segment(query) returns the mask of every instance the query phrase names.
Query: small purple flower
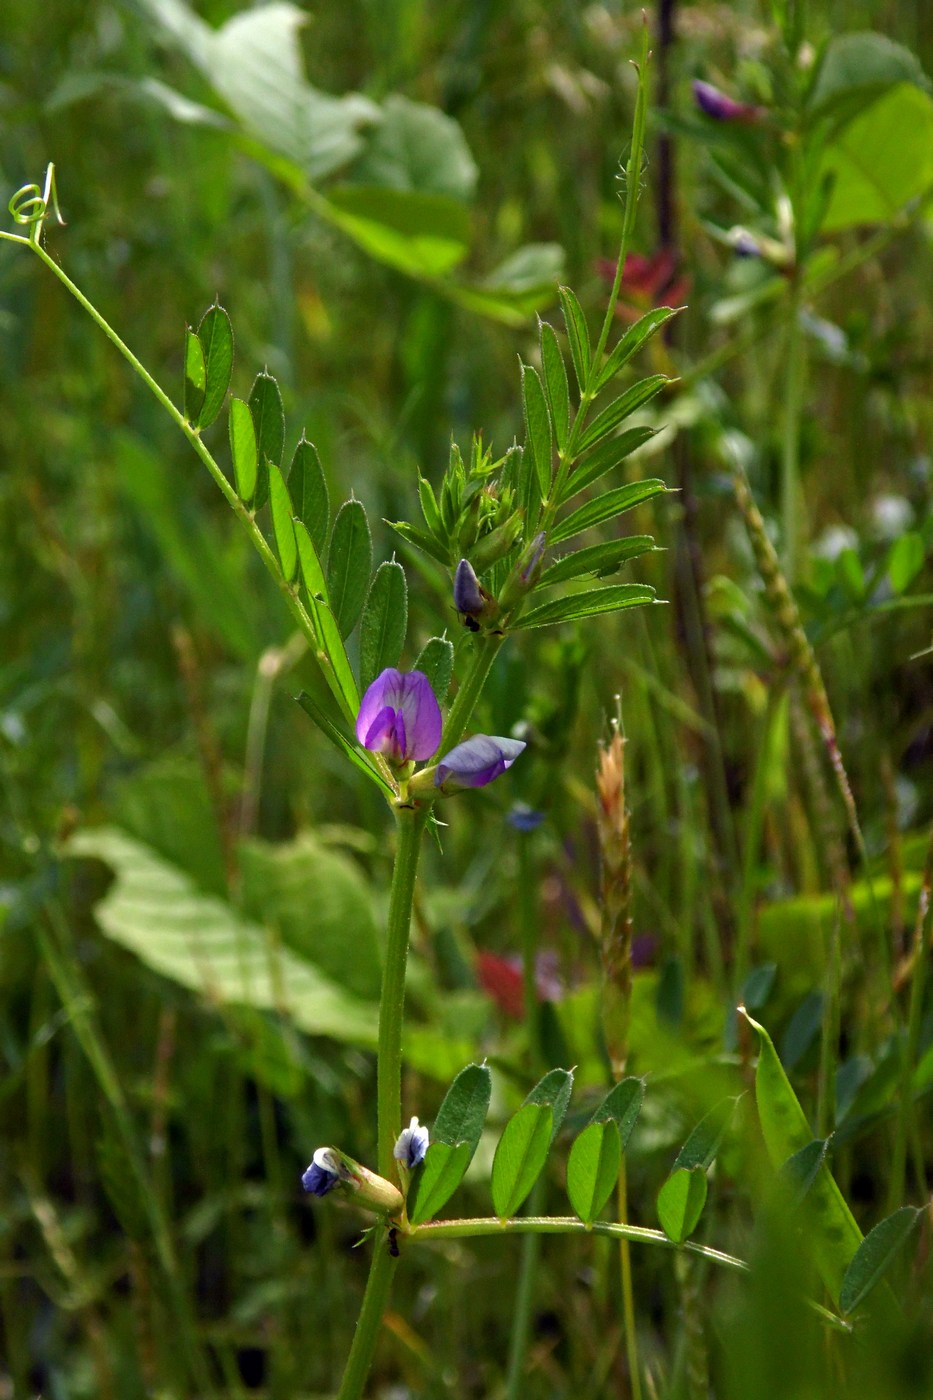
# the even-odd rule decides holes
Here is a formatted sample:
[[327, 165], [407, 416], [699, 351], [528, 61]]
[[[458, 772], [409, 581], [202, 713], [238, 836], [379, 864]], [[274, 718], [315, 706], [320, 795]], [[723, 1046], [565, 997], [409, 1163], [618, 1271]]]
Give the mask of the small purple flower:
[[753, 123], [759, 120], [763, 113], [762, 109], [752, 104], [739, 102], [722, 92], [713, 85], [701, 80], [695, 80], [692, 85], [694, 99], [700, 110], [713, 119], [724, 122], [736, 122]]
[[393, 764], [402, 765], [411, 760], [422, 761], [431, 757], [439, 747], [442, 731], [442, 716], [436, 697], [427, 676], [420, 671], [404, 672], [389, 667], [370, 685], [363, 697], [356, 723], [356, 735], [361, 744], [372, 751], [385, 754]]
[[326, 1146], [315, 1150], [311, 1163], [302, 1176], [302, 1185], [305, 1191], [320, 1196], [324, 1196], [341, 1182], [340, 1162], [333, 1151]]
[[531, 807], [524, 803], [515, 803], [507, 815], [506, 820], [513, 829], [523, 833], [530, 833], [537, 829], [544, 820], [544, 813]]
[[429, 1144], [429, 1134], [428, 1129], [420, 1124], [417, 1117], [412, 1117], [408, 1128], [401, 1132], [395, 1144], [393, 1151], [394, 1159], [404, 1163], [410, 1171], [425, 1158]]
[[435, 777], [435, 785], [442, 786], [448, 782], [460, 787], [482, 787], [507, 771], [527, 745], [521, 741], [485, 735], [476, 735], [452, 749], [438, 764]]
[[477, 617], [484, 611], [484, 599], [477, 575], [468, 560], [464, 558], [460, 560], [455, 573], [453, 588], [454, 606], [457, 612], [466, 616]]

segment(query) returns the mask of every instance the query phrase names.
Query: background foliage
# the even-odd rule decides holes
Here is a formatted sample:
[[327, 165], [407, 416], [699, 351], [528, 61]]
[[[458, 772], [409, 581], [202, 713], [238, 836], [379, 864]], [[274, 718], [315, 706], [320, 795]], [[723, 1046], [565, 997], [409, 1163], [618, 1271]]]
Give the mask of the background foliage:
[[[931, 813], [929, 639], [931, 259], [928, 190], [933, 17], [925, 4], [811, 4], [807, 42], [873, 30], [906, 47], [824, 75], [831, 199], [796, 166], [778, 27], [767, 5], [681, 5], [675, 46], [655, 46], [656, 91], [636, 248], [647, 259], [672, 246], [625, 295], [642, 310], [666, 293], [689, 306], [638, 369], [679, 375], [650, 420], [671, 425], [631, 467], [680, 489], [632, 517], [665, 547], [631, 566], [671, 606], [511, 639], [488, 688], [483, 728], [530, 739], [523, 764], [472, 807], [453, 805], [442, 851], [430, 851], [415, 931], [405, 1101], [429, 1123], [460, 1067], [488, 1055], [495, 1072], [490, 1122], [500, 1127], [548, 1064], [577, 1065], [568, 1129], [580, 1130], [609, 1084], [600, 1024], [595, 756], [621, 694], [633, 852], [636, 952], [629, 1067], [650, 1083], [626, 1156], [632, 1220], [655, 1226], [657, 1194], [703, 1114], [749, 1087], [754, 1043], [730, 1012], [739, 997], [771, 1032], [818, 1140], [834, 1132], [833, 1168], [862, 1230], [929, 1193], [933, 1016], [927, 996], [908, 1045], [908, 1003], [923, 960], [910, 958]], [[325, 1394], [340, 1371], [363, 1278], [357, 1216], [299, 1200], [299, 1172], [323, 1141], [372, 1160], [373, 1041], [390, 833], [379, 795], [352, 775], [292, 698], [316, 679], [270, 581], [182, 439], [56, 282], [6, 243], [0, 251], [1, 507], [0, 1055], [0, 1383], [10, 1395]], [[437, 484], [451, 447], [478, 429], [497, 455], [524, 434], [516, 359], [536, 359], [536, 311], [560, 329], [558, 274], [599, 325], [621, 224], [618, 169], [629, 135], [639, 12], [622, 6], [401, 0], [300, 9], [144, 0], [43, 5], [7, 0], [0, 28], [0, 175], [10, 195], [55, 160], [66, 228], [49, 230], [48, 248], [180, 402], [184, 331], [218, 297], [237, 330], [236, 395], [268, 366], [285, 396], [287, 458], [304, 428], [319, 450], [334, 502], [353, 491], [376, 522], [415, 518], [418, 471]], [[770, 1218], [748, 1093], [718, 1150], [699, 1238], [761, 1262], [749, 1288], [647, 1250], [633, 1255], [641, 1353], [657, 1394], [721, 1395], [930, 1394], [930, 1280], [924, 1236], [894, 1266], [907, 1319], [839, 1359], [795, 1296], [820, 1287]], [[377, 1385], [417, 1395], [496, 1395], [505, 1377], [518, 1245], [480, 1240], [410, 1250], [379, 1357]], [[543, 1241], [523, 1395], [616, 1394], [624, 1383], [616, 1260], [609, 1240]], [[769, 593], [731, 487], [738, 463], [785, 555], [790, 528], [802, 621], [822, 667], [865, 840], [862, 861], [819, 742], [806, 728], [796, 645]], [[410, 582], [409, 654], [445, 628], [463, 646], [447, 579], [380, 523], [375, 557], [403, 559]], [[812, 194], [803, 285], [781, 262], [779, 178]], [[691, 103], [693, 77], [776, 114], [755, 126], [715, 127]], [[538, 945], [542, 1004], [530, 1035], [513, 960], [529, 927]], [[786, 417], [789, 363], [803, 366], [797, 475], [788, 493]], [[494, 1142], [482, 1139], [465, 1192], [485, 1212]], [[740, 224], [776, 244], [770, 259], [736, 257], [728, 231]], [[545, 815], [532, 834], [508, 823], [513, 801]], [[543, 1189], [565, 1211], [560, 1151]]]

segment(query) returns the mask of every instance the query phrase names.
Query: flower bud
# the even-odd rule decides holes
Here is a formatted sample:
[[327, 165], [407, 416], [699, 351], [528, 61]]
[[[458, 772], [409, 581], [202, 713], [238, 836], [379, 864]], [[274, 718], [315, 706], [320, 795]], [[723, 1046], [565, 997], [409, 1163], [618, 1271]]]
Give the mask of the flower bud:
[[315, 1151], [310, 1165], [301, 1178], [305, 1191], [321, 1196], [338, 1187], [354, 1195], [357, 1202], [381, 1214], [397, 1214], [402, 1210], [404, 1203], [401, 1193], [394, 1184], [372, 1172], [336, 1148], [323, 1146]]

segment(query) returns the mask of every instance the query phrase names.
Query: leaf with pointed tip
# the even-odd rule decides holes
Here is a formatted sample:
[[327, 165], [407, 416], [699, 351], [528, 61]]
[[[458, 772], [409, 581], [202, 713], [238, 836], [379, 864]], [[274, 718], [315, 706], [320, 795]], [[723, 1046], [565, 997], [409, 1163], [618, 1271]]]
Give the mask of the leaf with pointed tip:
[[269, 490], [268, 475], [265, 469], [266, 459], [277, 466], [281, 465], [284, 446], [285, 422], [281, 396], [276, 379], [265, 371], [256, 376], [250, 395], [249, 404], [254, 423], [259, 459], [259, 463], [254, 504], [254, 509], [258, 511], [266, 502]]
[[799, 1204], [806, 1197], [826, 1159], [833, 1134], [825, 1139], [815, 1139], [793, 1154], [781, 1166], [779, 1175], [791, 1190], [795, 1204]]
[[393, 560], [381, 564], [374, 574], [362, 615], [360, 631], [360, 688], [364, 693], [370, 684], [384, 669], [397, 666], [406, 637], [408, 616], [407, 583], [402, 566]]
[[567, 1191], [572, 1207], [586, 1225], [591, 1224], [603, 1208], [617, 1181], [622, 1157], [622, 1152], [618, 1127], [612, 1119], [589, 1123], [573, 1143], [568, 1162], [567, 1175]]
[[229, 420], [229, 435], [237, 492], [241, 500], [248, 505], [252, 502], [256, 489], [258, 466], [258, 450], [254, 422], [248, 403], [238, 398], [233, 398], [230, 405]]
[[600, 479], [653, 437], [657, 430], [647, 425], [638, 425], [606, 440], [576, 463], [561, 492], [559, 504], [563, 504]]
[[296, 698], [298, 704], [314, 721], [337, 750], [379, 787], [388, 800], [394, 800], [395, 794], [390, 786], [346, 732], [341, 729], [325, 712], [308, 692], [302, 690]]
[[633, 584], [620, 584], [582, 592], [547, 602], [518, 617], [516, 621], [510, 624], [512, 630], [522, 629], [555, 624], [647, 604], [655, 600], [655, 590], [649, 586]]
[[367, 516], [362, 503], [352, 498], [341, 506], [335, 521], [329, 552], [327, 570], [327, 590], [331, 608], [343, 638], [350, 634], [359, 618], [368, 589], [372, 559], [372, 542]]
[[608, 357], [597, 377], [594, 392], [597, 392], [608, 384], [624, 365], [634, 356], [647, 340], [653, 336], [659, 328], [685, 308], [660, 307], [649, 311], [625, 332]]
[[441, 537], [444, 533], [441, 520], [440, 512], [433, 488], [428, 480], [419, 474], [418, 487], [419, 499], [424, 520], [429, 534]]
[[498, 1144], [492, 1168], [491, 1189], [495, 1214], [502, 1220], [513, 1215], [527, 1197], [545, 1164], [553, 1134], [554, 1112], [550, 1104], [526, 1102], [509, 1121]]
[[624, 1151], [643, 1104], [645, 1092], [645, 1081], [635, 1076], [629, 1076], [614, 1085], [591, 1115], [589, 1122], [596, 1123], [613, 1120], [619, 1129], [622, 1150]]
[[584, 452], [602, 440], [632, 414], [657, 394], [664, 385], [670, 382], [669, 375], [657, 374], [637, 382], [600, 412], [584, 432], [579, 445], [579, 452]]
[[559, 287], [558, 292], [568, 337], [575, 372], [580, 392], [584, 391], [589, 377], [591, 364], [591, 353], [585, 316], [576, 296], [570, 288]]
[[202, 348], [205, 364], [205, 389], [203, 402], [197, 418], [197, 428], [204, 428], [213, 422], [221, 411], [231, 379], [234, 357], [234, 335], [229, 316], [221, 306], [215, 304], [206, 311], [199, 324], [197, 334]]
[[561, 1126], [570, 1100], [573, 1084], [573, 1072], [557, 1068], [550, 1071], [537, 1083], [524, 1100], [524, 1104], [542, 1104], [550, 1106], [553, 1111], [552, 1140]]
[[[545, 393], [538, 374], [533, 367], [521, 365], [522, 396], [526, 433], [524, 466], [526, 472], [533, 466], [537, 490], [535, 499], [546, 500], [550, 489], [552, 464], [552, 426]], [[536, 506], [527, 527], [532, 527], [537, 514]]]
[[319, 648], [319, 660], [329, 687], [339, 702], [346, 718], [354, 725], [359, 708], [359, 694], [340, 631], [330, 607], [325, 576], [319, 557], [304, 523], [299, 521], [295, 526], [295, 537], [308, 606]]
[[419, 1225], [432, 1218], [446, 1203], [460, 1184], [466, 1172], [473, 1154], [469, 1143], [465, 1141], [454, 1144], [436, 1140], [430, 1144], [425, 1158], [416, 1171], [409, 1193], [407, 1205], [409, 1220], [412, 1225]]
[[655, 541], [649, 535], [636, 535], [588, 547], [563, 557], [549, 566], [540, 577], [538, 586], [542, 588], [589, 574], [601, 579], [616, 571], [629, 561], [656, 549]]
[[449, 552], [444, 549], [433, 536], [406, 522], [388, 522], [394, 531], [409, 545], [446, 566], [450, 564]]
[[679, 1152], [674, 1163], [674, 1169], [701, 1167], [705, 1170], [709, 1167], [717, 1154], [741, 1096], [730, 1096], [717, 1103], [701, 1120], [691, 1133]]
[[888, 1270], [906, 1243], [924, 1212], [912, 1206], [904, 1206], [877, 1224], [863, 1240], [847, 1269], [840, 1290], [839, 1303], [841, 1311], [846, 1314], [851, 1313], [863, 1302]]
[[288, 485], [296, 517], [304, 523], [319, 556], [323, 556], [328, 538], [329, 518], [329, 495], [326, 480], [316, 447], [302, 436], [295, 450], [288, 475]]
[[492, 1082], [490, 1071], [486, 1065], [470, 1064], [460, 1071], [447, 1091], [435, 1119], [431, 1134], [432, 1142], [442, 1141], [452, 1145], [463, 1142], [471, 1144], [471, 1158], [480, 1140], [490, 1102]]
[[616, 518], [625, 512], [667, 490], [665, 483], [659, 479], [649, 478], [619, 487], [594, 498], [560, 521], [550, 535], [548, 544], [552, 547], [606, 521]]
[[200, 412], [204, 404], [206, 377], [204, 351], [196, 333], [189, 328], [186, 332], [184, 376], [184, 408], [186, 421], [197, 427]]
[[540, 326], [542, 362], [548, 401], [558, 449], [562, 451], [566, 447], [569, 431], [570, 408], [568, 379], [562, 355], [554, 328], [544, 321]]
[[291, 583], [297, 570], [298, 558], [292, 504], [287, 487], [278, 466], [267, 460], [266, 465], [269, 481], [272, 522], [274, 535], [283, 575]]
[[673, 1243], [680, 1245], [692, 1234], [698, 1223], [706, 1202], [708, 1187], [706, 1173], [701, 1166], [690, 1168], [682, 1167], [674, 1170], [662, 1186], [657, 1199], [658, 1218], [666, 1235]]
[[446, 699], [453, 671], [454, 651], [452, 643], [446, 638], [433, 637], [428, 640], [416, 659], [413, 669], [420, 671], [427, 676], [439, 704], [443, 705]]

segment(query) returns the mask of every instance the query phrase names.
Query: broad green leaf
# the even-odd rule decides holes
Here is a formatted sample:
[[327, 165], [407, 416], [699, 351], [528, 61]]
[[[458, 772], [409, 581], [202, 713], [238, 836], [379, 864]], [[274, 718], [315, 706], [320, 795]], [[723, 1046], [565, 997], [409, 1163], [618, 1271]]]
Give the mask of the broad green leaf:
[[271, 511], [274, 535], [283, 575], [290, 583], [294, 577], [298, 563], [297, 549], [292, 504], [287, 487], [278, 466], [268, 460], [266, 466], [269, 483]]
[[313, 697], [307, 691], [301, 691], [296, 698], [297, 702], [314, 721], [336, 748], [368, 778], [375, 783], [389, 800], [394, 800], [396, 794], [387, 782], [367, 758], [352, 738], [321, 708]]
[[825, 1139], [815, 1139], [788, 1158], [780, 1167], [780, 1176], [790, 1189], [794, 1203], [799, 1204], [806, 1197], [827, 1157], [829, 1146], [832, 1140], [831, 1136]]
[[415, 278], [437, 278], [449, 274], [467, 255], [471, 233], [469, 212], [463, 203], [446, 195], [372, 187], [346, 185], [330, 189], [322, 209], [326, 216], [374, 258]]
[[326, 480], [316, 447], [302, 436], [293, 456], [288, 477], [288, 487], [296, 516], [306, 527], [319, 557], [325, 554], [329, 531], [329, 495]]
[[542, 604], [528, 612], [520, 614], [516, 621], [511, 624], [512, 630], [550, 625], [647, 604], [655, 600], [655, 590], [649, 586], [633, 584], [620, 584], [578, 593]]
[[680, 1245], [692, 1234], [699, 1222], [707, 1197], [708, 1186], [705, 1170], [701, 1167], [682, 1167], [674, 1170], [662, 1186], [657, 1199], [658, 1218], [665, 1233], [673, 1243]]
[[406, 637], [408, 607], [406, 577], [401, 565], [394, 561], [381, 563], [373, 578], [362, 614], [360, 633], [360, 688], [364, 693], [370, 684], [385, 668], [397, 666]]
[[863, 1240], [845, 1273], [840, 1292], [839, 1303], [841, 1311], [846, 1314], [853, 1312], [867, 1297], [891, 1266], [921, 1219], [923, 1211], [911, 1206], [904, 1206], [877, 1224]]
[[558, 287], [558, 292], [568, 337], [572, 359], [579, 389], [582, 393], [588, 381], [591, 362], [591, 353], [585, 317], [576, 295], [569, 287]]
[[337, 514], [330, 545], [327, 569], [327, 596], [342, 637], [347, 637], [358, 621], [368, 590], [372, 558], [372, 545], [370, 531], [365, 509], [359, 501], [352, 498], [343, 504]]
[[346, 718], [354, 725], [359, 708], [359, 694], [340, 631], [329, 604], [327, 585], [321, 563], [307, 530], [302, 521], [295, 525], [296, 542], [306, 593], [309, 614], [313, 623], [320, 650], [318, 658], [330, 687], [340, 703]]
[[811, 114], [823, 116], [831, 112], [838, 113], [841, 108], [853, 115], [862, 110], [887, 89], [901, 83], [911, 83], [927, 89], [929, 84], [918, 59], [911, 51], [881, 34], [869, 32], [835, 35], [826, 46], [813, 84], [807, 98], [807, 106]]
[[925, 550], [922, 536], [916, 532], [908, 532], [896, 539], [887, 558], [886, 571], [893, 591], [899, 595], [904, 593], [922, 569], [925, 557]]
[[436, 1140], [430, 1144], [425, 1158], [417, 1169], [408, 1196], [407, 1207], [410, 1223], [417, 1226], [434, 1217], [443, 1207], [463, 1180], [473, 1154], [470, 1144], [464, 1141], [455, 1145]]
[[568, 377], [554, 328], [544, 321], [540, 326], [540, 336], [544, 379], [557, 446], [562, 451], [566, 447], [569, 430], [570, 410]]
[[711, 1164], [717, 1153], [734, 1114], [739, 1098], [731, 1096], [722, 1100], [713, 1107], [693, 1130], [679, 1152], [674, 1162], [673, 1169], [702, 1167], [705, 1171]]
[[656, 549], [655, 541], [649, 535], [636, 535], [585, 548], [556, 561], [545, 570], [539, 579], [539, 587], [545, 587], [589, 574], [599, 578], [605, 577], [617, 571], [624, 563]]
[[[811, 1128], [783, 1068], [767, 1031], [740, 1008], [740, 1012], [759, 1037], [759, 1053], [755, 1083], [756, 1099], [762, 1132], [772, 1164], [777, 1170], [790, 1157], [808, 1146], [814, 1140]], [[842, 1282], [851, 1259], [862, 1242], [861, 1231], [827, 1166], [822, 1163], [804, 1204], [808, 1227], [804, 1236], [805, 1243], [830, 1294], [838, 1301]]]
[[627, 330], [614, 347], [596, 378], [595, 392], [597, 392], [606, 386], [624, 366], [661, 327], [684, 308], [659, 307], [649, 311]]
[[[561, 245], [548, 243], [523, 245], [510, 254], [501, 264], [485, 277], [481, 285], [462, 289], [469, 294], [464, 300], [465, 305], [475, 304], [476, 309], [486, 309], [489, 314], [499, 314], [516, 325], [544, 305], [549, 305], [553, 300], [555, 284], [563, 273], [564, 255]], [[508, 315], [509, 310], [516, 315]]]
[[599, 1215], [617, 1182], [622, 1155], [619, 1131], [615, 1122], [610, 1120], [590, 1123], [575, 1140], [569, 1156], [567, 1174], [567, 1191], [572, 1207], [587, 1226]]
[[447, 1091], [431, 1130], [432, 1142], [445, 1142], [451, 1145], [466, 1143], [471, 1145], [470, 1159], [479, 1142], [483, 1130], [491, 1096], [491, 1073], [486, 1065], [470, 1064], [460, 1071]]
[[522, 395], [526, 435], [524, 450], [525, 472], [533, 465], [538, 497], [542, 500], [546, 500], [550, 491], [553, 447], [551, 423], [546, 397], [539, 377], [534, 368], [523, 364], [521, 368]]
[[582, 454], [601, 441], [628, 417], [652, 398], [670, 381], [669, 376], [662, 374], [655, 374], [637, 382], [600, 412], [585, 430], [579, 444], [579, 450]]
[[428, 677], [439, 703], [443, 705], [446, 699], [453, 671], [454, 651], [452, 643], [446, 638], [433, 637], [428, 640], [416, 660], [413, 669], [420, 671]]
[[197, 334], [202, 348], [205, 364], [205, 390], [203, 403], [197, 419], [197, 427], [202, 428], [209, 426], [220, 413], [229, 387], [234, 362], [234, 336], [230, 318], [222, 307], [216, 304], [206, 311], [199, 324]]
[[928, 193], [933, 185], [933, 97], [912, 84], [901, 83], [848, 123], [825, 151], [819, 178], [832, 180], [831, 192], [821, 228], [827, 234], [867, 224], [889, 222], [911, 201]]
[[[222, 899], [202, 893], [185, 874], [115, 827], [80, 831], [68, 842], [67, 855], [99, 858], [113, 869], [117, 877], [94, 911], [101, 930], [159, 974], [198, 994], [208, 1006], [244, 1006], [278, 1012], [306, 1032], [365, 1047], [376, 1047], [377, 1008], [342, 989], [313, 964], [283, 945], [265, 928], [241, 914]], [[326, 910], [325, 902], [309, 901], [309, 920]], [[346, 932], [343, 913], [333, 937]]]
[[551, 534], [549, 541], [551, 547], [606, 521], [613, 519], [667, 490], [665, 483], [661, 479], [649, 478], [619, 487], [594, 498], [560, 521]]
[[596, 1123], [613, 1120], [619, 1129], [621, 1147], [624, 1151], [637, 1119], [644, 1100], [645, 1081], [637, 1077], [629, 1076], [615, 1084], [594, 1111], [589, 1122]]
[[474, 195], [478, 170], [459, 123], [436, 107], [416, 102], [398, 94], [391, 94], [382, 104], [381, 117], [362, 155], [353, 168], [354, 181], [365, 186], [443, 195], [468, 204]]
[[184, 376], [184, 409], [186, 421], [196, 427], [205, 399], [206, 373], [204, 352], [197, 334], [190, 328], [186, 330]]
[[561, 492], [560, 503], [563, 504], [608, 473], [655, 435], [656, 429], [647, 425], [641, 425], [626, 430], [619, 434], [606, 440], [577, 462], [573, 470], [567, 479]]
[[258, 466], [258, 452], [255, 428], [249, 405], [241, 399], [233, 398], [230, 405], [229, 420], [229, 435], [237, 492], [241, 500], [248, 505], [252, 502], [256, 489]]
[[258, 453], [258, 469], [254, 504], [254, 509], [258, 511], [266, 502], [269, 490], [268, 473], [265, 465], [267, 460], [277, 466], [281, 466], [284, 445], [285, 425], [281, 396], [276, 380], [264, 371], [256, 376], [249, 400], [249, 406], [253, 417]]
[[491, 1186], [494, 1212], [502, 1220], [515, 1214], [531, 1190], [545, 1163], [553, 1135], [554, 1115], [552, 1107], [546, 1103], [526, 1102], [507, 1124], [496, 1150], [492, 1169]]

